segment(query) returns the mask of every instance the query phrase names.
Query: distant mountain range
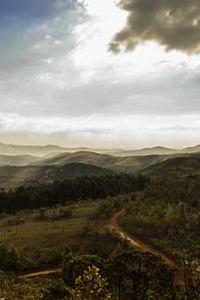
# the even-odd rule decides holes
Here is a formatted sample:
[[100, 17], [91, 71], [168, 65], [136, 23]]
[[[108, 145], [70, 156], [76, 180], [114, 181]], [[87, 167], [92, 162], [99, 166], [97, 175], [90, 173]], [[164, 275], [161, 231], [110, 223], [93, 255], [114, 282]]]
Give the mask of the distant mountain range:
[[182, 153], [191, 153], [200, 152], [200, 145], [179, 149], [168, 148], [159, 146], [152, 147], [139, 149], [138, 150], [132, 149], [126, 150], [128, 149], [102, 148], [87, 148], [83, 147], [77, 148], [72, 148], [62, 147], [55, 145], [36, 146], [30, 145], [16, 145], [0, 143], [0, 155], [12, 156], [15, 155], [21, 155], [42, 156], [61, 153], [66, 152], [75, 153], [73, 152], [88, 151], [103, 154], [108, 154], [118, 156], [128, 156], [151, 155], [168, 155]]
[[[83, 149], [79, 151], [75, 148], [65, 148], [50, 145], [44, 146], [20, 146], [0, 144], [0, 187], [10, 188], [25, 184], [32, 184], [36, 182], [51, 182], [55, 180], [64, 180], [68, 178], [73, 178], [83, 176], [96, 176], [107, 175], [117, 173], [137, 173], [147, 174], [153, 176], [165, 176], [172, 175], [183, 176], [193, 174], [200, 174], [200, 146], [191, 147], [178, 150], [161, 147], [146, 148], [139, 150], [135, 150], [109, 149], [107, 154], [105, 150], [102, 153], [89, 151], [89, 149]], [[7, 154], [2, 154], [3, 151]]]
[[0, 143], [0, 155], [27, 155], [40, 156], [47, 155], [53, 153], [58, 153], [66, 151], [66, 149], [58, 146], [52, 145], [41, 146], [25, 145], [18, 145], [6, 144]]
[[198, 146], [191, 147], [187, 147], [180, 149], [169, 148], [158, 146], [146, 148], [144, 148], [136, 150], [117, 150], [112, 152], [113, 155], [128, 156], [150, 155], [169, 155], [187, 153], [193, 153], [200, 152], [200, 145], [196, 145]]
[[126, 156], [128, 157], [115, 156], [86, 151], [78, 151], [80, 152], [68, 153], [64, 153], [56, 155], [55, 156], [37, 161], [33, 164], [38, 165], [44, 165], [48, 166], [55, 165], [59, 166], [68, 164], [73, 163], [80, 163], [98, 166], [117, 172], [125, 172], [132, 173], [154, 164], [163, 160], [167, 157], [166, 156], [160, 155], [135, 156]]

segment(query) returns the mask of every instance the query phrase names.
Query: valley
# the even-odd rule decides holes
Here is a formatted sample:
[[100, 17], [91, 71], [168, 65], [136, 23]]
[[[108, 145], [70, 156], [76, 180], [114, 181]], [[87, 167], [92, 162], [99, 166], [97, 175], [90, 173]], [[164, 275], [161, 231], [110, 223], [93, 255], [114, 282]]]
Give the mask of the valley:
[[108, 153], [98, 153], [84, 149], [72, 152], [53, 152], [43, 155], [32, 156], [33, 152], [17, 155], [0, 155], [0, 264], [2, 272], [0, 294], [11, 300], [26, 300], [30, 297], [35, 300], [54, 299], [54, 286], [57, 293], [64, 293], [62, 299], [73, 299], [76, 278], [94, 266], [108, 278], [110, 292], [116, 300], [133, 300], [133, 295], [137, 295], [137, 300], [145, 299], [151, 290], [161, 300], [170, 300], [171, 295], [176, 295], [176, 299], [192, 294], [195, 298], [183, 298], [198, 300], [200, 278], [199, 269], [200, 247], [199, 233], [200, 223], [199, 215], [200, 203], [200, 154], [190, 149], [190, 153], [174, 153], [174, 151], [164, 151], [162, 147], [157, 147], [145, 155], [143, 150], [135, 155], [125, 156]]
[[[7, 145], [0, 146], [0, 187], [8, 189], [17, 187], [21, 185], [31, 185], [39, 182], [50, 183], [56, 180], [60, 181], [71, 178], [75, 178], [85, 176], [98, 176], [124, 173], [137, 174], [144, 174], [152, 176], [163, 176], [167, 175], [178, 176], [183, 176], [199, 174], [200, 162], [200, 157], [199, 146], [177, 150], [169, 149], [161, 147], [147, 148], [140, 150], [133, 150], [126, 153], [127, 149], [122, 156], [122, 150], [114, 150], [109, 149], [107, 153], [93, 152], [85, 149], [84, 150], [77, 149], [77, 151], [65, 152], [66, 149], [53, 146], [36, 147]], [[6, 149], [8, 148], [12, 155], [5, 155], [1, 154], [3, 152], [2, 147]], [[13, 155], [20, 151], [27, 154]], [[35, 156], [32, 155], [34, 152]]]

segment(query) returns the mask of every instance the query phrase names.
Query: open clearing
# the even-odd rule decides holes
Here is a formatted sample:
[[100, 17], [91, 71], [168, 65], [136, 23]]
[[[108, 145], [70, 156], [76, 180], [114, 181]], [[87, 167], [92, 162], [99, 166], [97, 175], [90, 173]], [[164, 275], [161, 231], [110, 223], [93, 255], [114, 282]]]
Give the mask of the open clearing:
[[[60, 219], [51, 221], [44, 217], [43, 219], [39, 220], [35, 217], [36, 211], [22, 211], [13, 216], [2, 216], [0, 222], [0, 244], [15, 248], [19, 251], [26, 255], [28, 259], [34, 260], [45, 265], [55, 260], [57, 253], [62, 251], [65, 247], [69, 247], [73, 249], [81, 248], [84, 241], [84, 233], [88, 227], [92, 226], [95, 220], [99, 205], [99, 201], [89, 201], [85, 202], [79, 202], [59, 209], [70, 209], [72, 213], [68, 216], [64, 216]], [[46, 209], [44, 213], [52, 214], [51, 210]]]

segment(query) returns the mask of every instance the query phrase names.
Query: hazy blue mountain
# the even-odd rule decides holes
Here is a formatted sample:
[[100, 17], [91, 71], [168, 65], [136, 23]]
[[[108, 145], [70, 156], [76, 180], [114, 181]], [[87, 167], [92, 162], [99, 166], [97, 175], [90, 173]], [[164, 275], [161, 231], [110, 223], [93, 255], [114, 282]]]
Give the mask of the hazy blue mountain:
[[66, 152], [72, 153], [77, 152], [90, 152], [108, 155], [119, 156], [124, 156], [157, 155], [171, 155], [181, 153], [194, 153], [200, 151], [200, 145], [179, 149], [168, 148], [160, 146], [138, 149], [131, 149], [109, 148], [93, 148], [79, 147], [81, 148], [75, 147], [62, 147], [55, 145], [36, 146], [30, 145], [18, 145], [6, 144], [0, 143], [0, 155], [28, 155], [37, 156], [54, 155]]
[[53, 153], [57, 153], [61, 152], [66, 151], [66, 149], [58, 146], [52, 145], [41, 146], [25, 145], [18, 145], [6, 144], [0, 143], [0, 155], [29, 155], [38, 156], [47, 155]]
[[197, 145], [193, 147], [187, 147], [182, 149], [182, 152], [185, 153], [195, 153], [200, 152], [200, 145]]

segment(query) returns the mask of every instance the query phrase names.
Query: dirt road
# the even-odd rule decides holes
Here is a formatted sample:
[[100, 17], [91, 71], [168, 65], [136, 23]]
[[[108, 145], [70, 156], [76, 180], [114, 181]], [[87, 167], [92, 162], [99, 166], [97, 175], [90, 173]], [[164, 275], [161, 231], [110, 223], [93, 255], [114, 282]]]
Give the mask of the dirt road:
[[164, 253], [157, 249], [151, 245], [145, 243], [137, 238], [128, 234], [119, 226], [118, 221], [119, 217], [123, 215], [125, 213], [125, 209], [123, 208], [118, 212], [111, 218], [107, 227], [108, 227], [109, 231], [119, 237], [119, 239], [126, 241], [135, 249], [142, 252], [148, 252], [156, 256], [161, 258], [166, 264], [167, 265], [174, 269], [179, 269], [179, 268], [178, 264], [174, 260]]
[[31, 279], [37, 277], [45, 277], [51, 275], [58, 275], [62, 274], [62, 268], [56, 268], [54, 269], [48, 269], [40, 271], [24, 274], [17, 277], [17, 279], [24, 279], [22, 280]]
[[[179, 269], [179, 267], [177, 263], [171, 258], [154, 247], [148, 244], [143, 242], [137, 238], [133, 237], [128, 234], [119, 226], [118, 222], [118, 218], [124, 214], [125, 210], [124, 208], [118, 212], [111, 218], [107, 227], [112, 234], [116, 235], [120, 239], [126, 241], [135, 249], [142, 252], [148, 252], [156, 256], [161, 258], [166, 264], [167, 265], [174, 269]], [[48, 269], [40, 271], [30, 273], [18, 276], [17, 279], [21, 279], [25, 280], [28, 279], [32, 279], [36, 277], [45, 277], [51, 275], [58, 275], [62, 274], [62, 269], [60, 268], [55, 268], [53, 269]]]

